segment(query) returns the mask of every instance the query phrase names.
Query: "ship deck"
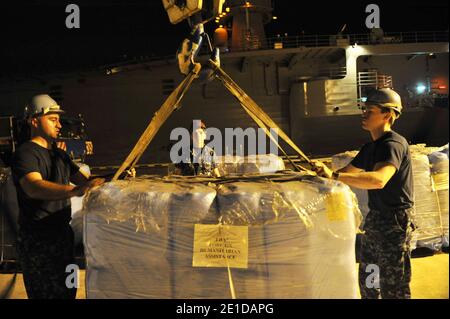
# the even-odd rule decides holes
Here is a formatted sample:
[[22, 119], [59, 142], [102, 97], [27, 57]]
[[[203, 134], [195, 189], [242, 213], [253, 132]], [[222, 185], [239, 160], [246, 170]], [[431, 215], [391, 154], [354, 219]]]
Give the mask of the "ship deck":
[[[412, 299], [449, 299], [449, 254], [440, 253], [432, 256], [417, 258], [412, 258], [412, 276], [411, 287]], [[23, 282], [22, 274], [18, 274], [16, 281], [12, 290], [9, 295], [9, 299], [27, 299], [25, 288]], [[85, 282], [85, 272], [83, 269], [80, 273], [80, 287], [77, 292], [77, 299], [86, 299]], [[10, 283], [14, 274], [0, 274], [0, 286], [2, 289]]]

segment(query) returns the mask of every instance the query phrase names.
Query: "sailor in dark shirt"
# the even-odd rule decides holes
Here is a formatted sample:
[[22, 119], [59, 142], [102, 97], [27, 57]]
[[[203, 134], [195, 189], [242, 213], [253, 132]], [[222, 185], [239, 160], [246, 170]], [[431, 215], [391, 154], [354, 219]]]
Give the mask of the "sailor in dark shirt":
[[[411, 157], [408, 143], [401, 135], [391, 130], [394, 121], [400, 116], [402, 109], [401, 98], [395, 91], [386, 88], [372, 91], [369, 95], [363, 109], [362, 122], [362, 127], [371, 133], [372, 142], [364, 145], [350, 164], [337, 172], [333, 172], [321, 162], [315, 162], [315, 169], [320, 176], [336, 179], [354, 187], [368, 190], [370, 210], [366, 218], [362, 243], [359, 270], [359, 284], [362, 298], [375, 299], [381, 298], [392, 299], [399, 299], [410, 298], [410, 280], [411, 276], [410, 255], [410, 243], [412, 231], [411, 214], [413, 203], [413, 186], [411, 162]], [[379, 281], [371, 281], [377, 277], [373, 275], [374, 270], [379, 270]]]
[[[27, 109], [27, 120], [31, 130], [31, 139], [20, 146], [14, 156], [12, 171], [14, 180], [17, 190], [17, 196], [19, 207], [19, 215], [18, 254], [22, 268], [24, 281], [27, 294], [30, 299], [41, 299], [54, 298], [65, 299], [76, 298], [76, 288], [66, 287], [66, 267], [74, 263], [73, 248], [73, 233], [69, 223], [71, 219], [70, 197], [81, 196], [89, 189], [104, 182], [100, 179], [89, 180], [63, 150], [58, 148], [55, 143], [61, 128], [58, 115], [63, 112], [54, 100], [48, 95], [39, 95], [34, 97]], [[70, 185], [72, 181], [76, 186]]]

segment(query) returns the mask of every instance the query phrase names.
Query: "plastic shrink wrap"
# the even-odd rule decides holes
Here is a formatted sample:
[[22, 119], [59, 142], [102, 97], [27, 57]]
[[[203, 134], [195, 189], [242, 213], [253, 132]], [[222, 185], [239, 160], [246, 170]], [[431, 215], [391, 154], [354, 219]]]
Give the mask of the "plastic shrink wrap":
[[440, 212], [442, 227], [443, 237], [442, 242], [442, 246], [447, 247], [449, 246], [449, 168], [448, 145], [445, 149], [445, 147], [440, 151], [434, 152], [428, 155], [431, 167], [431, 175], [433, 183], [434, 189], [437, 195], [438, 204], [438, 208]]
[[340, 183], [293, 173], [260, 176], [251, 178], [220, 179], [212, 183], [196, 178], [139, 179], [109, 183], [91, 192], [85, 201], [85, 252], [87, 260], [86, 289], [89, 298], [357, 298], [357, 279], [354, 248], [355, 236], [360, 218], [354, 196], [348, 187]]
[[[355, 157], [358, 153], [358, 151], [349, 151], [332, 156], [332, 167], [333, 171], [341, 169], [350, 164]], [[352, 187], [351, 186], [351, 190], [355, 193], [358, 201], [359, 208], [363, 217], [362, 223], [362, 227], [365, 219], [369, 211], [368, 202], [368, 194], [367, 190], [360, 189]]]
[[6, 167], [0, 167], [0, 263], [3, 261], [15, 260], [17, 258], [16, 251], [16, 240], [18, 228], [17, 222], [18, 214], [18, 206], [15, 187], [11, 174], [11, 169]]
[[17, 202], [17, 195], [16, 190], [11, 173], [11, 169], [8, 167], [0, 167], [0, 262], [5, 261], [17, 260], [16, 245], [17, 232], [19, 228], [17, 221], [19, 214], [19, 205]]
[[[84, 195], [80, 197], [71, 197], [71, 215], [72, 219], [70, 224], [74, 233], [74, 245], [77, 246], [82, 244], [83, 238], [83, 215], [82, 206]], [[79, 163], [77, 164], [86, 177], [91, 175], [90, 167], [87, 164]]]
[[2, 216], [9, 224], [13, 232], [15, 237], [18, 230], [18, 225], [19, 207], [18, 205], [16, 188], [15, 186], [10, 168], [0, 168], [0, 184], [1, 212]]
[[222, 156], [217, 158], [219, 171], [222, 176], [234, 175], [255, 174], [276, 173], [274, 172], [285, 170], [285, 167], [283, 159], [273, 154], [265, 154], [261, 155], [235, 156]]
[[83, 239], [83, 217], [82, 204], [84, 197], [85, 196], [81, 197], [73, 197], [69, 200], [71, 200], [71, 211], [72, 211], [71, 215], [72, 219], [70, 223], [71, 226], [74, 233], [74, 245], [77, 246], [81, 244]]
[[442, 226], [439, 208], [438, 196], [434, 189], [430, 171], [430, 163], [427, 155], [422, 154], [418, 152], [413, 152], [412, 155], [413, 182], [414, 186], [414, 224], [416, 228], [414, 232], [411, 245], [412, 249], [419, 247], [429, 248], [433, 250], [440, 250], [442, 246]]
[[177, 276], [184, 273], [186, 268], [182, 261], [192, 264], [192, 250], [194, 223], [206, 223], [216, 193], [214, 189], [200, 184], [190, 184], [184, 187], [179, 185], [149, 180], [137, 180], [135, 181], [120, 181], [107, 184], [97, 191], [91, 193], [86, 201], [87, 215], [85, 215], [85, 227], [84, 238], [86, 261], [86, 292], [88, 298], [176, 298], [182, 296], [183, 277]]

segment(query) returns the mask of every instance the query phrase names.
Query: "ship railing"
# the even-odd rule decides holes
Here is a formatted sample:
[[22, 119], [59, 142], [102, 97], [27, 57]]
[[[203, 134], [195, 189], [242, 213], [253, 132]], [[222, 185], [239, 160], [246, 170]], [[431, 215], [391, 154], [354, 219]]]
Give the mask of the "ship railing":
[[378, 74], [378, 72], [376, 71], [368, 71], [364, 72], [358, 72], [358, 86], [367, 86], [377, 88], [393, 88], [393, 85], [392, 76], [383, 74]]
[[263, 44], [258, 36], [254, 35], [250, 34], [252, 33], [248, 33], [244, 35], [240, 42], [240, 47], [244, 50], [246, 51], [251, 50], [257, 50], [264, 46], [263, 45]]
[[318, 75], [320, 77], [327, 77], [331, 79], [340, 79], [345, 77], [347, 73], [347, 69], [346, 66], [337, 66], [339, 67], [334, 67], [324, 68], [319, 70]]
[[[415, 31], [413, 32], [399, 32], [365, 33], [357, 34], [319, 35], [308, 35], [286, 36], [281, 36], [266, 38], [267, 45], [263, 45], [258, 49], [282, 49], [287, 48], [310, 47], [333, 46], [342, 46], [358, 44], [364, 45], [368, 45], [400, 43], [416, 43], [439, 42], [448, 42], [448, 31]], [[234, 51], [239, 51], [239, 49], [235, 49]]]
[[366, 71], [358, 72], [358, 78], [357, 82], [358, 90], [358, 100], [361, 101], [361, 98], [365, 96], [368, 90], [372, 89], [389, 88], [393, 89], [393, 85], [392, 76], [383, 74], [378, 74], [378, 71], [374, 70], [372, 71]]
[[309, 47], [332, 46], [330, 43], [330, 35], [302, 35], [300, 36], [283, 36], [271, 38], [267, 38], [267, 47], [261, 49], [281, 49], [288, 48]]
[[[308, 47], [316, 47], [345, 46], [358, 44], [363, 45], [373, 44], [371, 45], [393, 43], [415, 43], [438, 42], [448, 42], [448, 31], [417, 31], [413, 32], [398, 32], [364, 33], [359, 34], [315, 35], [280, 36], [267, 38], [265, 42], [253, 36], [248, 38], [242, 44], [239, 48], [227, 49], [223, 52], [236, 52], [256, 50], [278, 49]], [[106, 69], [108, 74], [115, 72], [110, 68], [116, 68], [122, 66], [128, 66], [131, 64], [144, 64], [149, 62], [165, 60], [168, 61], [176, 61], [176, 55], [172, 54], [167, 56], [144, 57], [138, 58], [100, 67], [102, 69]], [[200, 55], [209, 54], [206, 49], [201, 51]]]
[[377, 79], [377, 88], [393, 88], [393, 85], [392, 76], [386, 75], [379, 75]]

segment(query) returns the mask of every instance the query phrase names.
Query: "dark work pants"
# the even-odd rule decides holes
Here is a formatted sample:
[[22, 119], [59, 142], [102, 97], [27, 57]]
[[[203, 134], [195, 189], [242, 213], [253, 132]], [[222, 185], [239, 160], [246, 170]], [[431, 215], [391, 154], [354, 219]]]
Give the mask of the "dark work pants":
[[68, 288], [66, 285], [66, 278], [71, 273], [66, 273], [66, 267], [70, 264], [74, 264], [74, 235], [71, 227], [68, 225], [60, 230], [55, 234], [41, 233], [23, 229], [19, 230], [17, 250], [22, 268], [24, 282], [27, 293], [29, 299], [75, 299], [77, 288]]
[[[410, 255], [410, 244], [412, 232], [411, 215], [411, 210], [404, 210], [392, 212], [382, 212], [371, 210], [367, 216], [364, 226], [364, 233], [362, 237], [361, 252], [361, 259], [359, 269], [359, 282], [361, 297], [364, 299], [376, 299], [380, 298], [387, 299], [408, 299], [411, 297], [410, 288], [411, 272]], [[379, 285], [373, 285], [374, 273], [379, 269]]]

